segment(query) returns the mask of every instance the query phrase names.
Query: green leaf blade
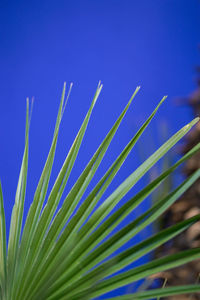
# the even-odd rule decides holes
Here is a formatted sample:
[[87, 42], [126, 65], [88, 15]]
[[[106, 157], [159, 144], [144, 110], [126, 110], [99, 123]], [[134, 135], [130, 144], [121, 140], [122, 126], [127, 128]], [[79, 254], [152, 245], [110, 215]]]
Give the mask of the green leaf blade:
[[191, 285], [187, 285], [170, 287], [162, 288], [158, 288], [153, 290], [149, 290], [133, 294], [129, 294], [112, 298], [108, 298], [108, 300], [148, 300], [152, 299], [156, 297], [168, 297], [178, 295], [183, 295], [196, 293], [200, 293], [200, 285], [198, 284], [195, 284]]
[[29, 99], [27, 99], [26, 118], [26, 125], [25, 142], [25, 146], [19, 178], [18, 183], [15, 199], [15, 202], [12, 213], [11, 220], [9, 239], [8, 245], [7, 262], [7, 275], [8, 289], [7, 287], [8, 299], [12, 292], [12, 288], [14, 275], [16, 266], [16, 262], [18, 253], [22, 224], [24, 205], [26, 189], [27, 178], [28, 166], [28, 158], [29, 136], [29, 129], [30, 125], [29, 118]]

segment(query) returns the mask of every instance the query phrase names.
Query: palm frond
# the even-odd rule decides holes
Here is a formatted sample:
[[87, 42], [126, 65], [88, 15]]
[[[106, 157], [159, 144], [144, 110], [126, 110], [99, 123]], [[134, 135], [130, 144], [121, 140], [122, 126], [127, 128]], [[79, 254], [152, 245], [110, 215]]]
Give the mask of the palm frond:
[[[166, 229], [123, 251], [116, 255], [115, 252], [142, 230], [160, 217], [162, 213], [180, 197], [200, 176], [200, 169], [162, 198], [156, 201], [149, 209], [125, 226], [116, 231], [117, 227], [122, 221], [175, 171], [177, 167], [183, 163], [200, 150], [200, 143], [131, 198], [118, 208], [114, 210], [123, 198], [144, 175], [199, 121], [198, 117], [179, 130], [151, 155], [135, 170], [101, 203], [102, 197], [120, 169], [122, 165], [166, 98], [162, 99], [144, 123], [124, 148], [99, 181], [89, 193], [82, 203], [82, 198], [97, 170], [116, 132], [139, 89], [137, 87], [124, 109], [65, 198], [60, 208], [56, 214], [58, 207], [81, 146], [91, 115], [102, 88], [101, 82], [99, 83], [90, 107], [69, 151], [49, 195], [47, 193], [55, 155], [60, 125], [71, 90], [71, 84], [66, 98], [66, 84], [64, 84], [54, 132], [51, 147], [39, 181], [22, 232], [22, 224], [26, 187], [28, 164], [29, 130], [30, 124], [29, 101], [27, 101], [25, 147], [11, 220], [8, 250], [6, 254], [6, 230], [2, 188], [0, 183], [0, 300], [30, 300], [93, 299], [113, 290], [151, 275], [180, 265], [200, 257], [200, 249], [191, 249], [151, 261], [147, 263], [124, 272], [123, 269], [196, 223], [200, 221], [200, 215], [195, 216]], [[199, 284], [183, 287], [166, 287], [152, 291], [141, 291], [131, 295], [116, 297], [115, 299], [145, 299], [192, 292], [199, 292]]]

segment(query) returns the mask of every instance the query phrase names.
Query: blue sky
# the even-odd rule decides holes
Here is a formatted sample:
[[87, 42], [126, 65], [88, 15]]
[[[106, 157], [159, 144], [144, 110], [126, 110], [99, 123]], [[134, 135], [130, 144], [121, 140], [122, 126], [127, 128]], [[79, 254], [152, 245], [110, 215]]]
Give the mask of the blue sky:
[[[99, 80], [104, 84], [103, 91], [97, 104], [75, 168], [68, 186], [70, 186], [83, 168], [127, 102], [137, 85], [142, 87], [123, 123], [99, 172], [99, 177], [128, 141], [141, 123], [151, 112], [162, 96], [168, 94], [168, 100], [163, 106], [147, 132], [146, 139], [153, 136], [156, 145], [160, 143], [158, 137], [160, 122], [165, 119], [168, 123], [169, 136], [190, 120], [192, 115], [189, 109], [175, 105], [175, 99], [189, 95], [195, 87], [195, 66], [200, 63], [200, 54], [198, 48], [200, 41], [200, 0], [101, 0], [19, 1], [0, 1], [0, 82], [0, 132], [1, 146], [0, 175], [4, 190], [7, 218], [10, 217], [23, 150], [25, 114], [25, 100], [27, 96], [35, 98], [31, 128], [30, 157], [27, 202], [25, 208], [26, 212], [31, 200], [50, 145], [55, 120], [62, 88], [64, 81], [74, 83], [70, 99], [62, 125], [52, 183], [89, 106]], [[114, 184], [113, 188], [134, 170], [138, 163], [137, 150], [128, 160]], [[145, 137], [141, 145], [150, 154], [153, 149], [152, 145], [144, 146]]]

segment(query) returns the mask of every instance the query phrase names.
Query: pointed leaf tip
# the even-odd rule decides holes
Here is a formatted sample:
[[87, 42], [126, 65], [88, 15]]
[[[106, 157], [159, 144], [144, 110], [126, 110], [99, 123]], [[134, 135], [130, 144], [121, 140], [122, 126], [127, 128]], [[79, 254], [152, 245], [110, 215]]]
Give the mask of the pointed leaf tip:
[[184, 127], [184, 129], [188, 129], [190, 127], [191, 128], [198, 122], [200, 118], [198, 117], [197, 117], [194, 119]]
[[163, 97], [158, 105], [158, 109], [162, 103], [163, 105], [163, 102], [166, 100], [167, 96], [163, 96]]
[[[73, 84], [71, 81], [69, 88], [65, 101], [63, 105], [62, 113], [61, 117], [63, 117], [64, 112], [68, 101], [70, 96]], [[64, 86], [63, 90], [64, 88], [64, 94], [65, 92], [66, 86], [66, 82], [64, 82]]]
[[101, 90], [103, 86], [103, 84], [101, 82], [100, 80], [98, 88], [99, 90], [99, 94]]
[[131, 97], [131, 100], [130, 98], [129, 102], [130, 104], [140, 89], [140, 86], [137, 86]]
[[164, 95], [166, 96], [163, 96], [163, 102], [168, 96], [169, 95]]

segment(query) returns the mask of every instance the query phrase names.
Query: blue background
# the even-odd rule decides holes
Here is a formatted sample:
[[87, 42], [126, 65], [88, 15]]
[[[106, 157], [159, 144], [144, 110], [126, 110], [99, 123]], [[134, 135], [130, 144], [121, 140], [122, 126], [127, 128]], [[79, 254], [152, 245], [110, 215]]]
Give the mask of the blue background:
[[[3, 185], [7, 222], [10, 218], [22, 156], [24, 143], [25, 103], [26, 96], [35, 98], [31, 127], [28, 187], [25, 209], [26, 214], [31, 201], [48, 152], [53, 131], [62, 88], [64, 81], [74, 84], [61, 129], [54, 170], [52, 176], [51, 185], [79, 128], [89, 106], [99, 80], [104, 84], [103, 90], [96, 106], [75, 167], [66, 192], [73, 183], [126, 104], [137, 85], [142, 87], [126, 117], [97, 175], [97, 179], [102, 175], [106, 168], [123, 148], [155, 106], [162, 97], [167, 94], [169, 99], [162, 107], [141, 141], [138, 148], [132, 153], [106, 195], [132, 172], [141, 160], [137, 149], [143, 149], [143, 157], [153, 151], [154, 147], [149, 141], [153, 139], [156, 145], [160, 145], [159, 132], [160, 122], [167, 120], [169, 136], [193, 118], [191, 112], [188, 108], [175, 105], [175, 99], [189, 94], [195, 87], [195, 67], [200, 61], [198, 46], [200, 39], [200, 0], [130, 0], [40, 1], [8, 1], [0, 0], [0, 97], [1, 101], [0, 118], [0, 175]], [[142, 186], [141, 182], [130, 194]]]

